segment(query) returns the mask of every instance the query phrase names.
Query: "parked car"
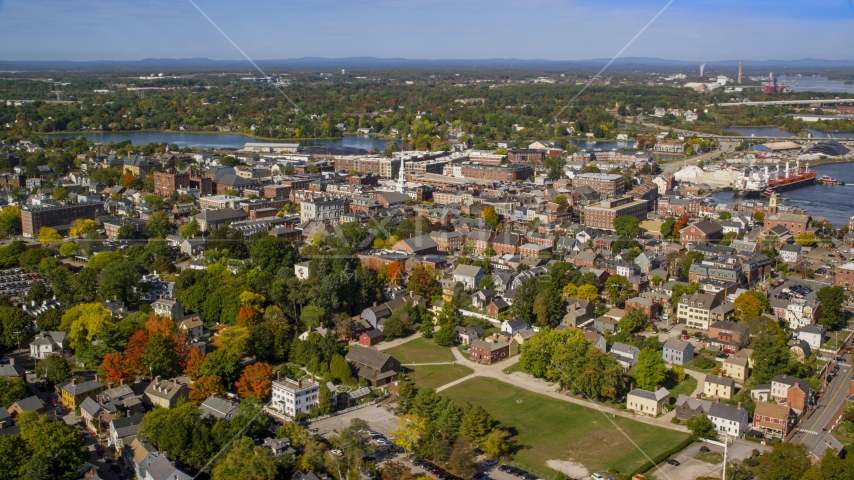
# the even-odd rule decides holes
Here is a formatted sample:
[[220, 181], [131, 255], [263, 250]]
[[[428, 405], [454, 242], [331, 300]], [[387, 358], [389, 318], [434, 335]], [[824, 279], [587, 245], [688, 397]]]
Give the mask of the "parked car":
[[668, 459], [664, 462], [673, 466], [679, 466], [680, 464], [681, 463], [674, 459]]
[[601, 475], [597, 473], [594, 473], [590, 476], [595, 480], [604, 480], [604, 477]]

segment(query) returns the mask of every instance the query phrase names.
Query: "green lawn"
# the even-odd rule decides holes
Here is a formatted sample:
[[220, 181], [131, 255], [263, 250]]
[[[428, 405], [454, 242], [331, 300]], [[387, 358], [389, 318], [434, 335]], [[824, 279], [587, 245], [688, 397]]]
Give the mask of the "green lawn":
[[502, 371], [506, 374], [511, 374], [515, 372], [525, 372], [520, 362], [516, 362], [516, 363], [505, 369]]
[[395, 358], [403, 364], [418, 363], [433, 363], [454, 361], [455, 358], [449, 347], [441, 347], [436, 344], [434, 340], [421, 337], [383, 351]]
[[689, 396], [691, 396], [694, 391], [697, 387], [698, 383], [697, 379], [689, 375], [688, 375], [685, 380], [671, 388], [667, 387], [670, 393], [670, 395], [673, 404], [678, 397], [680, 393]]
[[612, 470], [616, 473], [628, 474], [646, 462], [646, 458], [626, 437], [623, 432], [648, 455], [653, 458], [668, 451], [687, 439], [688, 434], [645, 424], [623, 417], [610, 418], [593, 409], [530, 392], [493, 379], [477, 377], [441, 392], [460, 404], [470, 403], [482, 406], [503, 426], [515, 432], [514, 440], [520, 448], [514, 455], [514, 460], [527, 470], [545, 476], [554, 474], [546, 465], [547, 460], [568, 460], [579, 463], [594, 472]]
[[463, 365], [426, 365], [413, 367], [408, 376], [418, 387], [435, 389], [441, 386], [473, 373], [472, 369]]

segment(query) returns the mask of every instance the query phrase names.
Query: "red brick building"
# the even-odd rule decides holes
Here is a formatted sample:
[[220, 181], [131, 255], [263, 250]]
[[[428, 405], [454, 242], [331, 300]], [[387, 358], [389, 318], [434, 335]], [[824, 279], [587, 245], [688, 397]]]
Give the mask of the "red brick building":
[[615, 230], [613, 223], [614, 219], [619, 216], [626, 215], [633, 216], [642, 221], [646, 220], [648, 211], [648, 202], [645, 200], [636, 200], [631, 196], [623, 196], [602, 201], [598, 204], [584, 207], [584, 225], [595, 228], [606, 230]]
[[510, 254], [515, 255], [518, 251], [522, 241], [522, 236], [514, 233], [505, 232], [497, 234], [493, 239], [492, 247], [498, 255]]
[[264, 187], [264, 197], [269, 198], [286, 198], [290, 196], [291, 186], [287, 185], [268, 185]]
[[359, 338], [359, 344], [370, 347], [379, 343], [383, 341], [384, 337], [382, 331], [377, 329], [373, 329], [368, 331], [362, 332]]
[[693, 243], [716, 243], [723, 238], [723, 230], [721, 225], [710, 221], [704, 220], [690, 225], [680, 230], [680, 243], [684, 246]]
[[190, 175], [187, 173], [178, 173], [172, 172], [158, 171], [153, 173], [154, 192], [156, 195], [163, 196], [168, 196], [175, 192], [180, 188], [189, 188], [190, 184]]
[[472, 340], [469, 350], [470, 359], [479, 363], [490, 364], [500, 361], [509, 357], [509, 342], [502, 337], [497, 335], [487, 340]]
[[541, 165], [546, 157], [546, 153], [544, 150], [528, 149], [512, 149], [507, 151], [507, 158], [510, 163], [527, 163], [533, 165]]
[[805, 233], [808, 229], [812, 227], [811, 218], [809, 215], [802, 214], [780, 213], [774, 213], [776, 214], [766, 216], [764, 223], [764, 229], [767, 231], [779, 225], [784, 226], [791, 234], [796, 236]]
[[534, 175], [534, 170], [530, 165], [524, 164], [514, 163], [503, 165], [484, 165], [466, 162], [461, 165], [461, 173], [465, 178], [501, 182], [512, 182], [524, 180]]
[[836, 273], [834, 285], [842, 287], [848, 289], [854, 286], [854, 263], [850, 262], [838, 267]]

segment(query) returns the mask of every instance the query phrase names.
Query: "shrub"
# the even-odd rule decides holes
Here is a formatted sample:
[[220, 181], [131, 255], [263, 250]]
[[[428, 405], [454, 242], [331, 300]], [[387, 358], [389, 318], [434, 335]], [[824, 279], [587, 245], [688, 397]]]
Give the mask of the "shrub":
[[705, 446], [701, 446], [701, 449], [700, 447], [699, 452], [704, 454], [709, 452], [710, 450], [707, 446], [703, 445]]
[[678, 418], [674, 416], [671, 420], [671, 423], [675, 424], [679, 424], [682, 422]]

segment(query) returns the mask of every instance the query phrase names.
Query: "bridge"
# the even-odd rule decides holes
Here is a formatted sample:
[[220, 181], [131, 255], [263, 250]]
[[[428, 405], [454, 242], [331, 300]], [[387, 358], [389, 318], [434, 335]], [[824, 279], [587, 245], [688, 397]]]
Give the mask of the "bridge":
[[823, 104], [841, 104], [854, 103], [854, 98], [842, 99], [835, 98], [831, 99], [815, 99], [793, 100], [762, 101], [731, 102], [711, 104], [706, 106], [717, 106], [721, 107], [734, 106], [774, 106]]

